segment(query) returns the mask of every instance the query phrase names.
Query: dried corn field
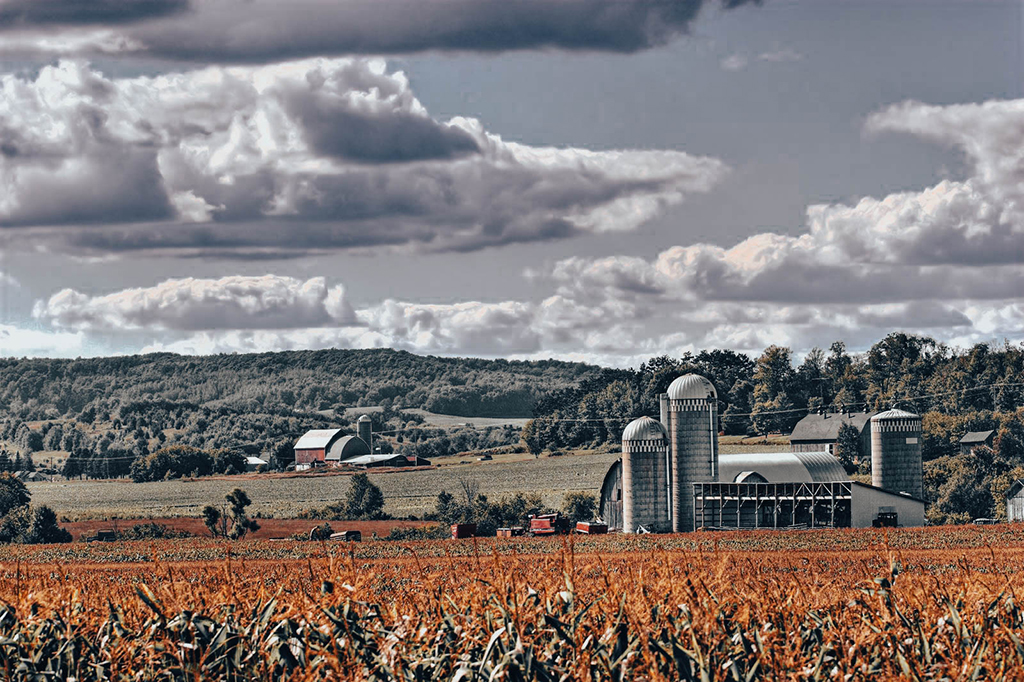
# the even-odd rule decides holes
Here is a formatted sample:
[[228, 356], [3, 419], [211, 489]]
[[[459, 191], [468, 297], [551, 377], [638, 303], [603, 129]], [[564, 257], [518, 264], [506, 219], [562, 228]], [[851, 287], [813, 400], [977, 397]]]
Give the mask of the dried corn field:
[[[46, 549], [0, 564], [0, 679], [33, 680], [435, 680], [920, 679], [1020, 678], [1024, 669], [1024, 615], [1015, 593], [1024, 594], [1024, 544], [956, 549], [916, 549], [878, 532], [871, 549], [723, 550], [733, 536], [708, 536], [687, 550], [671, 543], [672, 538], [556, 540], [510, 543], [369, 543], [360, 547], [319, 545], [303, 559], [261, 559], [263, 543], [252, 543], [242, 555], [228, 553], [222, 544], [219, 560], [100, 563], [55, 560]], [[121, 549], [135, 557], [155, 555], [152, 543], [135, 543]], [[771, 535], [777, 546], [790, 536], [804, 546], [813, 533]], [[390, 557], [374, 558], [373, 545], [388, 545]], [[175, 541], [183, 555], [191, 541]]]

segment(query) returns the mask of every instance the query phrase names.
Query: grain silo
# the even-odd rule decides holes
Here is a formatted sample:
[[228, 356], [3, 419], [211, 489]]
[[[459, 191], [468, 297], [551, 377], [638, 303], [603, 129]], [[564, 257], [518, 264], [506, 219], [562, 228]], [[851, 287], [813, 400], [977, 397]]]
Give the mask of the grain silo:
[[668, 421], [666, 425], [669, 438], [671, 488], [672, 492], [672, 528], [674, 532], [692, 531], [694, 527], [693, 483], [718, 480], [717, 394], [714, 387], [710, 381], [700, 375], [690, 374], [678, 378], [672, 382], [668, 389]]
[[640, 526], [651, 532], [666, 532], [671, 528], [670, 513], [670, 495], [668, 473], [668, 440], [666, 431], [661, 422], [645, 416], [631, 422], [624, 431], [622, 437], [622, 485], [623, 489], [622, 528], [625, 533], [635, 533]]
[[360, 439], [362, 439], [371, 453], [373, 452], [372, 443], [372, 421], [370, 417], [364, 414], [357, 421], [357, 434]]
[[919, 499], [923, 499], [923, 471], [921, 447], [922, 423], [921, 416], [894, 408], [871, 417], [871, 439], [872, 485], [892, 492], [905, 493]]

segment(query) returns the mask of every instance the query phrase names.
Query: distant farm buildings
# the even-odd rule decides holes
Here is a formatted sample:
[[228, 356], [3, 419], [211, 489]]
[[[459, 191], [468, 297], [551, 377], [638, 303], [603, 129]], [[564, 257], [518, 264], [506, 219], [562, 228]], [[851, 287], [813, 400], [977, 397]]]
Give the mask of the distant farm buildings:
[[859, 456], [866, 459], [869, 455], [871, 445], [870, 424], [871, 414], [867, 412], [851, 412], [849, 413], [833, 413], [809, 414], [796, 424], [790, 437], [790, 444], [794, 452], [825, 452], [835, 455], [841, 427], [845, 424], [858, 431], [860, 447]]
[[967, 432], [959, 442], [959, 445], [961, 454], [969, 454], [975, 447], [992, 447], [994, 442], [995, 432], [994, 430]]
[[[873, 468], [872, 485], [852, 481], [834, 454], [826, 449], [833, 425], [805, 429], [805, 446], [817, 439], [820, 451], [719, 455], [717, 395], [711, 382], [697, 375], [686, 375], [675, 380], [660, 398], [661, 420], [643, 417], [629, 424], [623, 432], [622, 457], [608, 470], [601, 490], [600, 515], [609, 526], [628, 532], [677, 532], [708, 528], [860, 527], [876, 525], [924, 525], [923, 474], [920, 445], [921, 421], [919, 416], [898, 409], [858, 419], [833, 417], [836, 424], [851, 423], [862, 435], [869, 432]], [[813, 425], [828, 421], [823, 419], [807, 423]]]
[[343, 429], [320, 429], [307, 431], [294, 445], [295, 463], [296, 470], [304, 470], [324, 466], [391, 467], [404, 466], [429, 466], [430, 462], [424, 458], [399, 454], [372, 453], [372, 420], [364, 414], [357, 422], [358, 435], [347, 434]]

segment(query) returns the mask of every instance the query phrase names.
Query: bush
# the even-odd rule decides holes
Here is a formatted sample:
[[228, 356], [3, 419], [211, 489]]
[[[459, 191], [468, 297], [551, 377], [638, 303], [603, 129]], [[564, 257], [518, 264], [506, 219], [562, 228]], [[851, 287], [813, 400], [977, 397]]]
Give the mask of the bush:
[[137, 540], [166, 539], [191, 537], [194, 535], [186, 530], [173, 529], [163, 524], [152, 522], [148, 522], [134, 525], [128, 529], [117, 533], [117, 539], [130, 541]]
[[593, 521], [597, 510], [597, 500], [594, 494], [587, 492], [570, 492], [565, 495], [562, 508], [562, 514], [572, 523]]

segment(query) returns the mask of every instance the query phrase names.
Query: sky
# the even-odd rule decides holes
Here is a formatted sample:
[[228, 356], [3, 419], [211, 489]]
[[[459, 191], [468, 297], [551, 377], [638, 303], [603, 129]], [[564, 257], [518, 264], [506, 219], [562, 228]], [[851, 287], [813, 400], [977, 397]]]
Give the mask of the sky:
[[162, 351], [197, 354], [324, 348], [396, 348], [424, 354], [534, 359], [555, 358], [626, 367], [657, 355], [723, 347], [756, 355], [773, 343], [801, 353], [841, 340], [858, 352], [894, 330], [927, 335], [956, 346], [1024, 339], [1024, 27], [1020, 2], [932, 0], [97, 0], [0, 0], [0, 356], [76, 357]]

